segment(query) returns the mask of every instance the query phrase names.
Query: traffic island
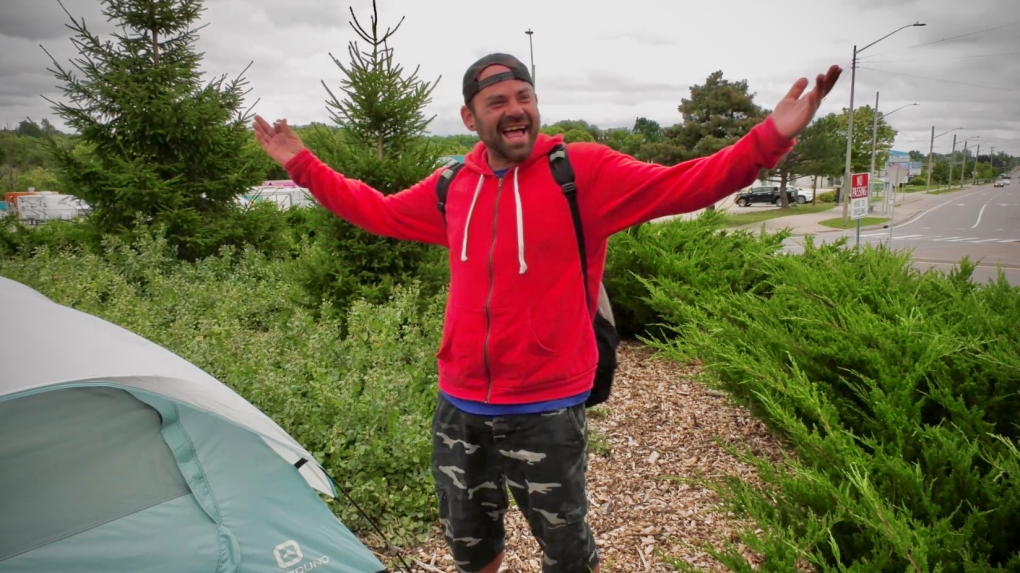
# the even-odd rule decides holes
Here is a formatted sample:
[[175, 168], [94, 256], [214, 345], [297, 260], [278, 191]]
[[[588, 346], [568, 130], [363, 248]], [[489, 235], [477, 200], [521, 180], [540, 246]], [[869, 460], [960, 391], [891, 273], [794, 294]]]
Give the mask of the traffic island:
[[790, 216], [801, 215], [825, 212], [834, 209], [834, 204], [830, 203], [819, 203], [817, 204], [793, 204], [785, 209], [772, 209], [757, 211], [739, 212], [735, 213], [731, 211], [727, 213], [726, 220], [727, 227], [737, 227], [759, 223], [767, 220]]
[[[819, 221], [818, 224], [833, 228], [842, 230], [856, 228], [857, 220], [852, 219], [848, 219], [844, 222], [842, 217], [833, 218]], [[865, 217], [858, 220], [861, 227], [883, 224], [890, 220], [886, 217]]]

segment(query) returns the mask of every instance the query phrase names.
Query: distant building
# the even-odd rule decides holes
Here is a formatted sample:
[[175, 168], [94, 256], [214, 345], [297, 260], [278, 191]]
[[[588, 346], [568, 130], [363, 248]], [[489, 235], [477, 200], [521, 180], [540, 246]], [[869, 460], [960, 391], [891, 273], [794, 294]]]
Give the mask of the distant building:
[[883, 172], [888, 173], [895, 165], [896, 171], [905, 171], [909, 177], [919, 176], [923, 167], [923, 162], [911, 162], [909, 152], [904, 152], [895, 150], [891, 150]]
[[445, 155], [438, 158], [443, 165], [455, 162], [458, 163], [463, 163], [465, 156], [463, 155]]

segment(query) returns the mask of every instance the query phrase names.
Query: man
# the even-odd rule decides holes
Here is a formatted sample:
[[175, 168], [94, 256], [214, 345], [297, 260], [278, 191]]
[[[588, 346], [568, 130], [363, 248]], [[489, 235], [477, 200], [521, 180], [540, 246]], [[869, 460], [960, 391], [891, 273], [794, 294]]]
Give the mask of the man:
[[[563, 138], [541, 135], [537, 98], [528, 69], [513, 56], [492, 53], [473, 64], [464, 75], [462, 120], [481, 140], [465, 159], [465, 166], [450, 185], [444, 214], [438, 210], [436, 188], [442, 169], [402, 192], [386, 196], [360, 182], [343, 177], [312, 156], [283, 119], [272, 126], [257, 116], [255, 130], [259, 144], [325, 207], [355, 225], [379, 235], [446, 246], [450, 250], [451, 281], [442, 342], [438, 355], [440, 396], [433, 424], [434, 451], [432, 465], [445, 537], [460, 572], [495, 573], [502, 562], [508, 485], [543, 550], [543, 572], [599, 571], [598, 555], [586, 517], [585, 473], [586, 465], [585, 400], [592, 386], [598, 356], [592, 326], [597, 300], [587, 304], [575, 236], [567, 201], [552, 176], [546, 154]], [[568, 156], [574, 171], [590, 269], [586, 280], [592, 292], [598, 292], [609, 236], [631, 226], [660, 217], [699, 210], [753, 182], [762, 168], [772, 168], [792, 147], [794, 137], [807, 125], [842, 71], [833, 65], [806, 95], [807, 79], [798, 80], [768, 118], [735, 144], [711, 156], [668, 167], [642, 162], [593, 142], [568, 145]]]

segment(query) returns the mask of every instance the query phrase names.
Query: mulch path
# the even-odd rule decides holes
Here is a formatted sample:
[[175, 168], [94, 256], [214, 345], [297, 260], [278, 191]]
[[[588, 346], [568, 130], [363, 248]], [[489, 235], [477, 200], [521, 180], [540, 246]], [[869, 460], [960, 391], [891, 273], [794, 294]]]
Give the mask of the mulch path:
[[[662, 557], [681, 558], [707, 571], [727, 571], [702, 549], [707, 543], [721, 550], [727, 540], [738, 541], [737, 532], [746, 528], [722, 507], [716, 494], [696, 483], [702, 478], [714, 479], [728, 474], [756, 482], [753, 468], [740, 462], [720, 447], [717, 441], [751, 447], [757, 454], [780, 460], [780, 446], [759, 421], [731, 403], [723, 393], [708, 389], [693, 377], [695, 368], [656, 357], [650, 349], [637, 343], [624, 343], [620, 349], [620, 364], [611, 399], [595, 411], [589, 410], [588, 421], [595, 435], [590, 441], [588, 481], [589, 518], [600, 552], [603, 573], [664, 572], [677, 571]], [[521, 512], [512, 504], [506, 517], [507, 553], [501, 573], [540, 573], [542, 555]], [[437, 525], [433, 538], [409, 555], [415, 573], [456, 572]], [[742, 549], [751, 562], [757, 561], [746, 549]]]

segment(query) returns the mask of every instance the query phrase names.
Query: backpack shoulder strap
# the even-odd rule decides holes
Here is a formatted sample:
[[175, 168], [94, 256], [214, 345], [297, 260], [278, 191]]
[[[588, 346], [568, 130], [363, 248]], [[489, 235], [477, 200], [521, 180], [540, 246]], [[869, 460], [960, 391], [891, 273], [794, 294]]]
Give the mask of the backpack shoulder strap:
[[549, 153], [550, 168], [554, 179], [561, 188], [568, 202], [572, 216], [580, 258], [587, 305], [590, 306], [591, 298], [588, 283], [588, 269], [584, 235], [580, 212], [577, 200], [574, 172], [570, 163], [565, 144], [558, 144]]
[[437, 195], [437, 207], [446, 222], [446, 202], [450, 184], [460, 169], [464, 167], [464, 163], [457, 162], [448, 167], [441, 173], [437, 183], [436, 193]]

